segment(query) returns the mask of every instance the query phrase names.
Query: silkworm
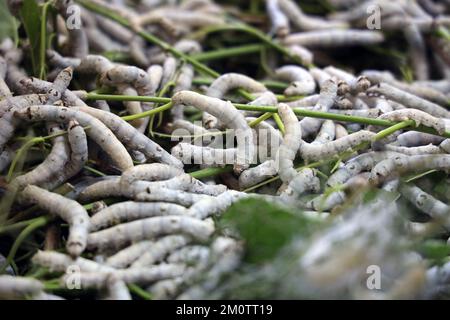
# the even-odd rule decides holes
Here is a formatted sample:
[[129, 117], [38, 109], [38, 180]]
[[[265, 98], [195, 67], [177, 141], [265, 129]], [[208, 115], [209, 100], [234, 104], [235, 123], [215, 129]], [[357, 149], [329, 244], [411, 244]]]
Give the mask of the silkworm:
[[7, 70], [7, 64], [6, 60], [2, 57], [0, 55], [0, 98], [4, 98], [12, 96], [12, 94], [8, 86], [5, 81]]
[[285, 14], [281, 11], [278, 0], [266, 0], [265, 3], [266, 7], [266, 11], [269, 17], [271, 24], [271, 32], [277, 36], [281, 38], [289, 34], [290, 32], [289, 21]]
[[88, 249], [97, 249], [101, 251], [108, 249], [119, 249], [133, 242], [154, 238], [158, 236], [180, 233], [190, 236], [195, 240], [204, 241], [208, 239], [214, 231], [214, 225], [212, 221], [207, 220], [203, 221], [198, 219], [186, 216], [172, 216], [153, 217], [139, 220], [121, 224], [117, 226], [89, 234], [88, 239]]
[[[21, 119], [28, 121], [43, 121], [41, 120], [66, 123], [72, 119], [76, 119], [78, 123], [84, 127], [90, 126], [90, 128], [87, 132], [90, 138], [94, 140], [111, 158], [121, 171], [133, 167], [133, 161], [123, 145], [121, 143], [116, 137], [111, 130], [100, 121], [85, 112], [79, 111], [74, 108], [69, 108], [46, 105], [41, 105], [37, 106], [31, 106], [15, 112], [15, 115]], [[102, 111], [97, 109], [89, 108], [93, 110]]]
[[[48, 156], [39, 166], [25, 174], [18, 177], [12, 181], [12, 185], [20, 190], [29, 185], [33, 185], [42, 186], [48, 183], [52, 180], [54, 175], [58, 175], [64, 171], [64, 167], [69, 158], [69, 147], [64, 136], [59, 136], [54, 138], [52, 149]], [[56, 134], [64, 131], [58, 126], [51, 126], [49, 129], [50, 134]]]
[[312, 16], [309, 16], [303, 13], [301, 9], [294, 1], [288, 0], [279, 0], [279, 5], [281, 9], [287, 16], [292, 23], [301, 30], [313, 30], [324, 29], [345, 28], [347, 27], [347, 23], [340, 21], [334, 21]]
[[[337, 95], [337, 83], [333, 79], [329, 79], [323, 83], [321, 87], [319, 99], [315, 106], [314, 106], [313, 110], [327, 112], [333, 105], [336, 99]], [[300, 121], [300, 124], [302, 132], [302, 136], [306, 137], [317, 132], [319, 129], [323, 121], [322, 119], [318, 119], [306, 117]]]
[[336, 129], [335, 128], [335, 123], [331, 120], [328, 120], [324, 121], [317, 135], [311, 144], [323, 144], [331, 141], [334, 140], [335, 136]]
[[254, 155], [256, 151], [253, 142], [253, 134], [244, 117], [230, 102], [226, 102], [216, 98], [208, 97], [189, 91], [182, 91], [177, 93], [172, 97], [172, 101], [174, 104], [187, 105], [191, 105], [218, 118], [225, 126], [235, 130], [235, 134], [237, 138], [237, 149], [236, 162], [234, 165], [234, 170], [239, 173], [246, 169], [254, 158]]
[[205, 198], [194, 204], [188, 209], [188, 214], [193, 216], [199, 219], [204, 219], [208, 217], [213, 215], [217, 215], [223, 212], [230, 206], [235, 202], [247, 196], [245, 193], [240, 192], [232, 190], [228, 190], [215, 197]]
[[[124, 101], [123, 103], [125, 107], [125, 108], [130, 115], [142, 113], [143, 109], [140, 102], [136, 101]], [[133, 96], [138, 96], [138, 94], [136, 90], [132, 87], [127, 85], [120, 85], [116, 88], [118, 89], [118, 93], [122, 95]], [[147, 122], [145, 118], [141, 119], [139, 119], [131, 121], [130, 124], [136, 128], [140, 128], [139, 129], [142, 133], [146, 128]], [[109, 110], [105, 110], [103, 111], [108, 111], [109, 113]]]
[[[185, 90], [190, 90], [192, 85], [192, 81], [194, 77], [194, 70], [191, 64], [186, 64], [181, 67], [178, 76], [175, 81], [175, 86], [172, 92], [176, 93]], [[175, 120], [179, 119], [183, 119], [183, 108], [180, 106], [174, 106], [171, 110], [172, 115]]]
[[370, 181], [375, 184], [378, 184], [386, 180], [392, 179], [403, 174], [429, 170], [433, 169], [447, 171], [450, 167], [450, 155], [445, 155], [433, 154], [431, 155], [403, 156], [396, 156], [390, 159], [384, 160], [377, 164], [372, 170]]
[[418, 187], [410, 184], [400, 184], [399, 190], [402, 195], [407, 199], [416, 207], [421, 211], [429, 215], [439, 223], [443, 224], [444, 227], [448, 227], [449, 223], [449, 217], [450, 207], [446, 204], [437, 199], [431, 195], [425, 192]]
[[239, 177], [239, 187], [242, 189], [255, 185], [277, 174], [277, 169], [276, 164], [274, 160], [268, 160], [255, 167], [247, 169], [248, 170], [243, 171]]
[[363, 143], [367, 142], [371, 142], [376, 133], [364, 130], [363, 130], [348, 135], [341, 138], [337, 140], [332, 141], [321, 144], [310, 144], [305, 142], [301, 144], [300, 149], [300, 154], [303, 159], [307, 161], [318, 160], [333, 156], [345, 151], [353, 148]]
[[409, 131], [400, 134], [397, 138], [395, 144], [399, 146], [406, 147], [412, 147], [425, 145], [432, 144], [436, 145], [441, 143], [445, 138], [431, 134], [419, 132]]
[[129, 185], [138, 180], [153, 181], [165, 180], [170, 179], [183, 174], [184, 172], [182, 169], [168, 165], [164, 164], [156, 163], [146, 164], [139, 165], [129, 169], [122, 174], [120, 182], [126, 185]]
[[308, 71], [298, 66], [291, 65], [287, 65], [282, 67], [275, 70], [275, 76], [280, 79], [286, 81], [290, 82], [289, 88], [285, 89], [284, 93], [286, 96], [303, 95], [308, 95], [314, 93], [316, 88], [315, 80]]
[[305, 168], [298, 172], [296, 176], [291, 180], [285, 190], [282, 191], [280, 195], [281, 199], [284, 200], [291, 201], [291, 199], [296, 199], [304, 193], [309, 191], [314, 192], [318, 192], [320, 188], [320, 182], [316, 175], [315, 171], [309, 168]]
[[[368, 78], [364, 76], [355, 77], [355, 76], [345, 71], [338, 68], [331, 66], [326, 67], [322, 70], [332, 75], [330, 76], [336, 77], [344, 81], [348, 86], [348, 90], [351, 94], [356, 96], [358, 93], [366, 91], [371, 85], [371, 84]], [[347, 93], [345, 92], [340, 92], [338, 87], [338, 91], [340, 95]]]
[[145, 240], [133, 244], [119, 251], [113, 255], [107, 258], [105, 262], [108, 266], [119, 269], [128, 267], [130, 265], [135, 261], [143, 254], [153, 246], [154, 242], [149, 240]]
[[9, 275], [0, 275], [0, 295], [1, 299], [13, 299], [24, 298], [27, 296], [33, 296], [43, 291], [45, 286], [39, 281], [35, 279], [22, 277], [18, 277]]
[[344, 183], [361, 172], [370, 170], [378, 163], [384, 160], [397, 156], [401, 156], [401, 154], [389, 151], [379, 151], [375, 152], [374, 151], [366, 153], [357, 156], [348, 161], [345, 166], [339, 169], [334, 173], [330, 176], [326, 183], [327, 186], [332, 188]]
[[323, 211], [330, 210], [341, 204], [345, 201], [347, 197], [346, 198], [345, 192], [341, 191], [337, 191], [332, 193], [328, 195], [321, 195], [307, 202], [305, 205], [306, 208], [314, 210]]
[[172, 155], [181, 160], [185, 164], [200, 164], [206, 166], [215, 166], [219, 165], [223, 166], [227, 164], [234, 164], [236, 160], [237, 152], [237, 148], [220, 149], [208, 147], [198, 146], [187, 143], [180, 143], [171, 149]]
[[9, 164], [12, 160], [14, 155], [13, 151], [8, 148], [5, 148], [0, 154], [0, 172], [2, 172]]
[[[77, 28], [67, 28], [69, 36], [67, 43], [67, 47], [66, 51], [74, 57], [79, 58], [84, 58], [88, 53], [89, 49], [86, 32], [84, 28], [81, 26]], [[77, 8], [71, 0], [59, 0], [55, 2], [55, 6], [59, 13], [66, 21], [72, 18], [71, 14], [74, 14], [72, 8]]]
[[[261, 106], [272, 106], [277, 105], [278, 101], [277, 98], [273, 92], [269, 91], [266, 91], [262, 93], [256, 93], [257, 97], [257, 98], [252, 101], [248, 103], [248, 105]], [[255, 111], [241, 111], [245, 116], [250, 115], [256, 115], [254, 116], [261, 114], [261, 112]]]
[[449, 112], [444, 108], [438, 105], [419, 97], [409, 93], [385, 83], [381, 83], [367, 90], [367, 94], [376, 94], [385, 96], [387, 98], [403, 104], [408, 107], [420, 110], [429, 114], [436, 117], [449, 117]]
[[317, 31], [310, 31], [298, 33], [292, 33], [283, 39], [283, 43], [288, 46], [293, 45], [300, 45], [308, 48], [312, 47], [327, 48], [331, 48], [344, 46], [367, 45], [373, 45], [378, 44], [384, 41], [384, 38], [382, 33], [372, 31], [354, 30], [321, 30]]
[[135, 200], [141, 202], [165, 202], [178, 204], [187, 207], [189, 207], [195, 203], [209, 197], [210, 196], [205, 195], [192, 193], [179, 190], [175, 190], [166, 188], [158, 187], [160, 188], [147, 188], [146, 192], [138, 193], [134, 198]]
[[318, 103], [320, 96], [319, 94], [315, 94], [304, 98], [290, 102], [286, 102], [286, 104], [290, 106], [292, 108], [300, 108], [312, 106], [316, 105]]
[[443, 141], [439, 146], [439, 147], [447, 153], [450, 153], [450, 139], [447, 139]]
[[440, 134], [443, 134], [446, 130], [445, 122], [441, 118], [435, 117], [427, 113], [420, 110], [414, 109], [402, 109], [383, 114], [378, 118], [391, 121], [397, 121], [414, 120], [417, 127], [418, 126], [422, 125], [433, 128]]
[[109, 129], [116, 134], [117, 138], [126, 145], [129, 149], [138, 151], [142, 153], [149, 159], [177, 167], [181, 168], [183, 166], [181, 162], [172, 156], [156, 143], [138, 131], [131, 125], [114, 114], [101, 110], [88, 107], [74, 107], [69, 110], [81, 111], [81, 113], [89, 115], [101, 121], [102, 125], [106, 125]]
[[276, 157], [276, 162], [278, 171], [280, 178], [283, 182], [288, 183], [297, 175], [297, 171], [294, 168], [293, 162], [300, 147], [302, 136], [302, 131], [297, 118], [295, 114], [291, 108], [284, 104], [278, 104], [278, 112], [285, 126], [285, 134], [281, 145], [278, 150]]
[[205, 265], [207, 262], [210, 255], [210, 250], [208, 247], [199, 245], [188, 245], [176, 250], [168, 255], [167, 259], [166, 259], [168, 263], [182, 263], [190, 265], [194, 264], [198, 264]]
[[429, 145], [413, 147], [404, 147], [388, 144], [384, 146], [386, 150], [396, 152], [407, 155], [414, 156], [412, 155], [432, 154], [436, 154], [443, 153], [443, 150], [439, 147], [431, 144]]
[[336, 124], [335, 125], [335, 139], [337, 140], [342, 138], [348, 135], [348, 132], [346, 128], [342, 125], [338, 123]]
[[89, 216], [84, 208], [79, 204], [77, 202], [54, 193], [47, 191], [36, 186], [28, 185], [21, 193], [22, 198], [28, 202], [36, 204], [41, 208], [52, 214], [60, 217], [69, 224], [69, 237], [67, 241], [66, 248], [72, 257], [77, 257], [82, 253], [86, 247], [87, 235], [90, 224]]
[[66, 272], [70, 267], [75, 266], [79, 267], [81, 272], [103, 272], [107, 273], [117, 270], [109, 266], [98, 263], [92, 260], [90, 260], [80, 257], [74, 259], [67, 255], [54, 251], [44, 251], [38, 250], [36, 254], [33, 256], [32, 261], [35, 264], [47, 268], [52, 272]]
[[103, 298], [106, 300], [132, 300], [132, 298], [127, 286], [126, 287], [126, 283], [113, 274], [106, 280], [107, 295]]
[[155, 202], [148, 203], [142, 202], [127, 201], [114, 204], [95, 214], [90, 221], [90, 232], [92, 232], [107, 228], [121, 223], [131, 221], [157, 216], [172, 215], [183, 215], [187, 214], [187, 209], [178, 205], [169, 203]]
[[175, 250], [185, 246], [191, 241], [189, 238], [181, 235], [170, 235], [161, 238], [154, 242], [152, 246], [135, 261], [131, 266], [131, 268], [137, 268], [150, 266], [162, 261], [166, 256]]

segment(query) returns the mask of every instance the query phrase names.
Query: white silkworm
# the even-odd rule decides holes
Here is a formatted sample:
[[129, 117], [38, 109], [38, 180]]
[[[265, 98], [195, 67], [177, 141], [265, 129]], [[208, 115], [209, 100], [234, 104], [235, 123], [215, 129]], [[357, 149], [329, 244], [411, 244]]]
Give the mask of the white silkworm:
[[0, 153], [0, 172], [2, 172], [9, 164], [12, 160], [14, 155], [13, 151], [8, 148], [5, 149], [5, 150]]
[[311, 74], [320, 87], [328, 80], [332, 78], [329, 74], [321, 69], [316, 67], [313, 67], [309, 70]]
[[[191, 64], [186, 64], [181, 67], [178, 76], [175, 81], [175, 86], [173, 90], [174, 93], [179, 92], [185, 90], [190, 90], [192, 85], [192, 81], [194, 77], [194, 69]], [[180, 106], [174, 106], [171, 110], [172, 115], [175, 120], [184, 118], [183, 113], [183, 108]]]
[[315, 94], [304, 98], [290, 102], [286, 102], [286, 104], [290, 106], [292, 108], [300, 108], [312, 106], [316, 105], [318, 103], [320, 96], [319, 94]]
[[312, 52], [306, 48], [302, 46], [298, 45], [292, 45], [288, 47], [291, 54], [295, 57], [299, 58], [303, 65], [309, 66], [313, 64], [314, 56]]
[[427, 80], [429, 77], [429, 71], [427, 53], [427, 47], [421, 32], [417, 25], [413, 24], [407, 24], [403, 30], [404, 35], [409, 47], [409, 55], [411, 60], [411, 64], [414, 71], [414, 74], [417, 80]]
[[402, 174], [429, 170], [433, 169], [447, 171], [450, 169], [450, 155], [445, 155], [434, 154], [430, 155], [404, 156], [396, 156], [390, 159], [384, 160], [377, 164], [372, 170], [370, 180], [373, 184], [378, 184], [386, 180], [394, 179], [396, 177]]
[[338, 123], [336, 124], [335, 125], [335, 139], [337, 140], [342, 138], [348, 135], [348, 132], [346, 128], [342, 125]]
[[433, 128], [440, 134], [443, 134], [446, 130], [446, 126], [444, 120], [440, 118], [435, 117], [423, 111], [415, 109], [402, 109], [383, 114], [378, 118], [391, 121], [397, 121], [414, 120], [417, 127], [418, 126], [422, 125]]
[[447, 139], [443, 141], [439, 146], [439, 147], [447, 153], [450, 153], [450, 139]]
[[208, 147], [199, 146], [186, 143], [180, 143], [171, 149], [171, 154], [180, 160], [185, 164], [200, 164], [206, 166], [223, 166], [227, 164], [233, 164], [236, 162], [237, 150], [236, 148], [220, 149]]
[[28, 202], [36, 204], [41, 208], [52, 214], [60, 217], [69, 224], [69, 235], [66, 246], [67, 250], [71, 256], [76, 257], [80, 255], [84, 250], [86, 246], [87, 236], [90, 225], [89, 217], [85, 209], [75, 201], [45, 190], [38, 187], [29, 185], [25, 188], [21, 194], [22, 198]]
[[397, 153], [389, 151], [381, 151], [377, 152], [370, 152], [362, 154], [348, 161], [345, 165], [330, 176], [326, 183], [327, 186], [332, 188], [344, 183], [361, 172], [371, 170], [375, 165], [381, 161], [397, 156], [401, 155]]
[[293, 162], [301, 143], [302, 135], [302, 131], [297, 118], [295, 114], [291, 108], [284, 104], [278, 104], [278, 112], [285, 126], [285, 134], [283, 140], [283, 142], [279, 148], [276, 157], [276, 163], [278, 167], [278, 171], [280, 178], [283, 182], [288, 183], [297, 175], [297, 171], [294, 168]]
[[397, 138], [395, 144], [399, 146], [406, 147], [412, 147], [425, 145], [432, 144], [439, 144], [445, 139], [441, 137], [431, 134], [419, 132], [412, 131], [408, 131], [400, 134]]
[[434, 154], [444, 153], [443, 152], [443, 150], [439, 147], [431, 144], [429, 145], [414, 147], [404, 147], [388, 144], [383, 147], [387, 150], [411, 156], [415, 155]]
[[281, 10], [279, 4], [279, 0], [267, 0], [265, 1], [267, 16], [268, 14], [271, 24], [271, 32], [280, 38], [284, 37], [290, 33], [289, 23], [288, 19], [285, 14]]
[[121, 180], [122, 184], [129, 185], [138, 180], [151, 181], [167, 180], [183, 174], [184, 172], [182, 169], [164, 164], [156, 163], [150, 164], [144, 164], [133, 167], [122, 173]]
[[254, 155], [256, 151], [253, 142], [253, 132], [246, 122], [244, 117], [230, 102], [226, 102], [216, 98], [208, 97], [189, 91], [182, 91], [177, 93], [172, 97], [172, 101], [174, 104], [187, 105], [191, 105], [218, 118], [226, 127], [234, 129], [237, 140], [237, 149], [236, 162], [234, 165], [234, 170], [239, 173], [246, 169], [254, 158]]
[[164, 202], [175, 203], [186, 207], [190, 207], [191, 205], [209, 197], [210, 196], [205, 195], [186, 192], [178, 190], [174, 190], [166, 188], [147, 188], [146, 192], [143, 192], [136, 195], [134, 199], [141, 202]]
[[8, 275], [0, 275], [0, 299], [17, 299], [24, 298], [27, 296], [33, 296], [43, 291], [44, 285], [39, 281], [35, 279], [31, 278], [19, 277]]
[[106, 249], [119, 249], [133, 242], [154, 238], [158, 236], [180, 233], [190, 236], [195, 240], [204, 241], [208, 239], [214, 231], [214, 223], [210, 220], [203, 221], [198, 219], [186, 216], [165, 216], [161, 217], [153, 217], [126, 223], [107, 229], [89, 234], [88, 239], [88, 248], [102, 251]]
[[32, 262], [37, 265], [47, 268], [52, 272], [66, 272], [70, 267], [75, 266], [79, 267], [82, 272], [109, 272], [117, 270], [109, 266], [98, 263], [92, 260], [90, 260], [80, 257], [73, 259], [69, 256], [55, 251], [43, 251], [39, 250], [32, 258]]
[[370, 131], [362, 130], [343, 137], [337, 140], [332, 141], [321, 144], [315, 144], [303, 142], [300, 147], [300, 154], [302, 158], [306, 161], [311, 161], [318, 160], [330, 157], [353, 148], [363, 143], [367, 142], [371, 142], [376, 133]]
[[283, 43], [288, 46], [293, 45], [299, 45], [307, 47], [331, 48], [343, 46], [370, 45], [378, 44], [384, 41], [383, 34], [375, 31], [351, 30], [320, 30], [318, 31], [311, 31], [299, 33], [294, 33], [287, 36], [283, 39]]
[[187, 215], [187, 209], [181, 206], [175, 204], [158, 202], [145, 203], [139, 202], [127, 201], [114, 204], [95, 214], [90, 221], [90, 232], [98, 231], [98, 230], [103, 229], [125, 222], [158, 216], [173, 215]]
[[239, 177], [239, 187], [242, 189], [255, 185], [277, 174], [277, 169], [276, 164], [274, 160], [268, 160], [255, 167], [247, 169], [248, 170], [243, 171]]
[[132, 298], [127, 286], [126, 286], [125, 282], [119, 279], [113, 274], [107, 279], [106, 283], [107, 291], [107, 296], [103, 299], [110, 300], [132, 300]]
[[410, 93], [409, 93], [385, 83], [381, 83], [367, 90], [367, 94], [375, 94], [382, 95], [389, 99], [393, 100], [402, 104], [410, 108], [418, 109], [431, 115], [437, 117], [449, 117], [449, 112], [444, 108], [436, 104], [419, 97]]
[[280, 196], [282, 200], [290, 201], [292, 199], [296, 199], [307, 191], [318, 192], [320, 188], [320, 180], [317, 178], [314, 170], [306, 168], [298, 172], [296, 176], [290, 181], [286, 189], [282, 192]]
[[347, 22], [328, 20], [318, 17], [311, 16], [304, 14], [300, 7], [292, 0], [279, 0], [279, 5], [281, 9], [287, 16], [292, 23], [301, 30], [310, 30], [347, 28]]
[[130, 265], [140, 257], [153, 246], [154, 242], [152, 241], [145, 240], [133, 244], [128, 247], [119, 251], [113, 255], [107, 258], [105, 264], [114, 268], [119, 268], [119, 269], [128, 267]]
[[188, 244], [191, 240], [187, 237], [180, 235], [170, 235], [161, 238], [154, 242], [152, 246], [135, 261], [131, 266], [131, 268], [138, 268], [150, 266], [162, 261], [167, 255], [176, 250]]
[[73, 107], [71, 110], [81, 111], [83, 113], [91, 116], [101, 121], [102, 125], [106, 125], [109, 129], [116, 134], [117, 138], [125, 144], [129, 149], [138, 151], [144, 154], [147, 159], [149, 159], [177, 167], [183, 167], [182, 163], [171, 155], [156, 143], [137, 130], [131, 125], [114, 114], [101, 110], [88, 107]]
[[160, 86], [163, 74], [163, 67], [159, 65], [152, 65], [147, 69], [147, 73], [149, 74], [151, 85], [152, 83], [152, 88], [154, 88], [155, 92], [160, 88]]
[[[368, 78], [364, 76], [357, 77], [345, 71], [338, 68], [331, 66], [326, 67], [322, 70], [326, 72], [333, 76], [343, 80], [348, 87], [348, 91], [353, 95], [357, 95], [358, 93], [366, 91], [370, 86], [371, 84]], [[338, 92], [341, 91], [339, 95], [346, 94], [345, 89], [342, 93], [342, 88], [338, 88]]]
[[319, 211], [330, 210], [339, 205], [343, 203], [346, 199], [346, 197], [345, 192], [341, 191], [337, 191], [330, 194], [326, 196], [325, 195], [321, 195], [307, 202], [305, 205], [306, 208]]
[[316, 88], [316, 84], [314, 79], [308, 71], [298, 66], [291, 65], [287, 65], [282, 67], [275, 70], [275, 76], [280, 79], [285, 81], [289, 81], [290, 83], [289, 87], [285, 89], [284, 93], [286, 96], [303, 95], [308, 95], [314, 93]]
[[317, 135], [311, 144], [323, 144], [331, 141], [334, 140], [336, 131], [335, 127], [335, 123], [331, 120], [327, 120], [325, 121], [324, 121]]
[[[29, 185], [33, 185], [42, 186], [48, 183], [52, 180], [54, 175], [62, 174], [64, 171], [64, 167], [69, 157], [69, 148], [64, 136], [59, 136], [54, 138], [52, 149], [47, 158], [38, 166], [31, 171], [18, 177], [12, 181], [12, 185], [16, 187], [20, 190]], [[61, 133], [63, 130], [57, 126], [51, 126], [49, 129], [50, 134], [54, 134]]]
[[228, 190], [217, 196], [203, 199], [196, 203], [191, 206], [188, 211], [188, 214], [193, 216], [199, 219], [204, 219], [208, 217], [213, 215], [217, 215], [223, 212], [230, 206], [234, 203], [243, 198], [247, 196], [247, 194], [233, 190]]
[[418, 187], [413, 185], [407, 184], [401, 184], [399, 188], [400, 193], [407, 199], [416, 207], [421, 211], [427, 214], [437, 221], [438, 223], [442, 223], [444, 227], [448, 227], [450, 222], [449, 217], [450, 207], [446, 204], [435, 198], [431, 195], [425, 192]]
[[[136, 101], [124, 101], [123, 103], [127, 111], [130, 115], [142, 113], [143, 111], [142, 107], [140, 102]], [[138, 96], [138, 94], [136, 90], [130, 86], [126, 85], [120, 85], [116, 88], [118, 89], [118, 93], [122, 95], [133, 96]], [[145, 130], [147, 123], [148, 122], [144, 119], [138, 119], [131, 122], [130, 122], [134, 127], [139, 128], [140, 131]]]
[[11, 97], [13, 95], [12, 94], [8, 86], [5, 81], [7, 70], [7, 64], [6, 60], [2, 57], [0, 55], [0, 99], [3, 99], [7, 97]]
[[76, 110], [63, 107], [59, 107], [47, 105], [42, 105], [40, 106], [31, 106], [15, 112], [15, 114], [21, 119], [28, 121], [46, 121], [61, 122], [65, 123], [73, 119], [77, 120], [78, 123], [84, 127], [90, 126], [90, 128], [87, 133], [111, 158], [121, 171], [133, 167], [133, 161], [125, 148], [115, 136], [112, 131], [101, 122], [92, 116], [81, 111]]
[[209, 258], [210, 254], [210, 250], [208, 247], [199, 245], [188, 245], [172, 252], [166, 259], [168, 263], [182, 263], [190, 265], [194, 264], [198, 264], [205, 265]]

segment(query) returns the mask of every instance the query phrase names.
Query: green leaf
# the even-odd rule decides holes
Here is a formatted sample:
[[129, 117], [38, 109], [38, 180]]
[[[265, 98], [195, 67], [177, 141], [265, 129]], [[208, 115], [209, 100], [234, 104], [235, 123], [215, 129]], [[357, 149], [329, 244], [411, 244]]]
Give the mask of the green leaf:
[[0, 41], [6, 38], [12, 38], [17, 44], [18, 34], [18, 23], [16, 19], [10, 14], [6, 1], [7, 0], [0, 0]]
[[434, 261], [438, 263], [440, 262], [450, 255], [450, 247], [446, 242], [437, 240], [427, 240], [422, 244], [420, 245], [419, 252], [426, 258], [432, 260], [436, 260]]
[[233, 205], [223, 216], [221, 223], [222, 227], [227, 228], [235, 228], [246, 242], [246, 254], [245, 261], [251, 263], [262, 263], [270, 260], [286, 245], [291, 241], [294, 236], [308, 236], [319, 223], [298, 213], [291, 213], [284, 208], [269, 202], [254, 198], [249, 198], [241, 201]]
[[32, 65], [33, 69], [33, 73], [35, 76], [39, 76], [40, 68], [39, 64], [40, 50], [41, 9], [40, 8], [35, 0], [24, 0], [22, 7], [19, 14], [23, 24], [30, 44]]

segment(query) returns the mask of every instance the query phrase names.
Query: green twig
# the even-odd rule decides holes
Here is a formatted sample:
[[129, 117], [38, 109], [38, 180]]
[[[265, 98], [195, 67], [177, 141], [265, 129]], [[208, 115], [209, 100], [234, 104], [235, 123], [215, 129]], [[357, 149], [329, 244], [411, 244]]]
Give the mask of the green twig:
[[239, 56], [248, 54], [252, 54], [260, 51], [265, 47], [260, 44], [250, 44], [248, 45], [239, 46], [233, 47], [223, 48], [215, 50], [199, 53], [192, 55], [192, 57], [198, 61], [209, 61], [222, 59], [230, 57]]
[[219, 168], [207, 168], [196, 171], [189, 173], [192, 177], [197, 179], [201, 179], [213, 176], [224, 173], [232, 172], [233, 169], [232, 166], [225, 166], [227, 167]]

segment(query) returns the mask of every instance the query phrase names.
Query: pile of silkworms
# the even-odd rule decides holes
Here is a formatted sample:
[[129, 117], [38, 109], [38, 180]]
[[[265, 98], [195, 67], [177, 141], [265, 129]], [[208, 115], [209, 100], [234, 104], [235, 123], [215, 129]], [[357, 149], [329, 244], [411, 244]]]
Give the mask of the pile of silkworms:
[[[293, 241], [290, 249], [299, 254], [297, 268], [283, 271], [283, 259], [254, 274], [256, 284], [262, 274], [283, 274], [277, 295], [269, 298], [436, 298], [450, 293], [450, 261], [446, 256], [440, 266], [407, 246], [432, 240], [447, 243], [450, 219], [450, 1], [416, 0], [328, 0], [326, 8], [315, 14], [309, 11], [312, 1], [270, 0], [239, 3], [207, 0], [113, 0], [56, 0], [47, 3], [36, 1], [39, 8], [50, 4], [49, 18], [42, 23], [48, 39], [39, 48], [43, 62], [40, 74], [33, 72], [35, 46], [24, 26], [19, 31], [20, 42], [6, 37], [0, 44], [0, 299], [76, 299], [86, 297], [101, 299], [195, 299], [219, 297], [234, 284], [223, 285], [223, 278], [240, 271], [246, 254], [246, 242], [236, 231], [219, 228], [218, 223], [229, 208], [246, 198], [258, 198], [323, 225], [308, 241]], [[373, 265], [380, 268], [381, 289], [363, 286]], [[25, 1], [7, 0], [12, 15], [21, 20]], [[367, 200], [363, 194], [376, 194], [375, 200]], [[243, 42], [258, 43], [234, 48]], [[408, 214], [398, 214], [406, 206]]]

